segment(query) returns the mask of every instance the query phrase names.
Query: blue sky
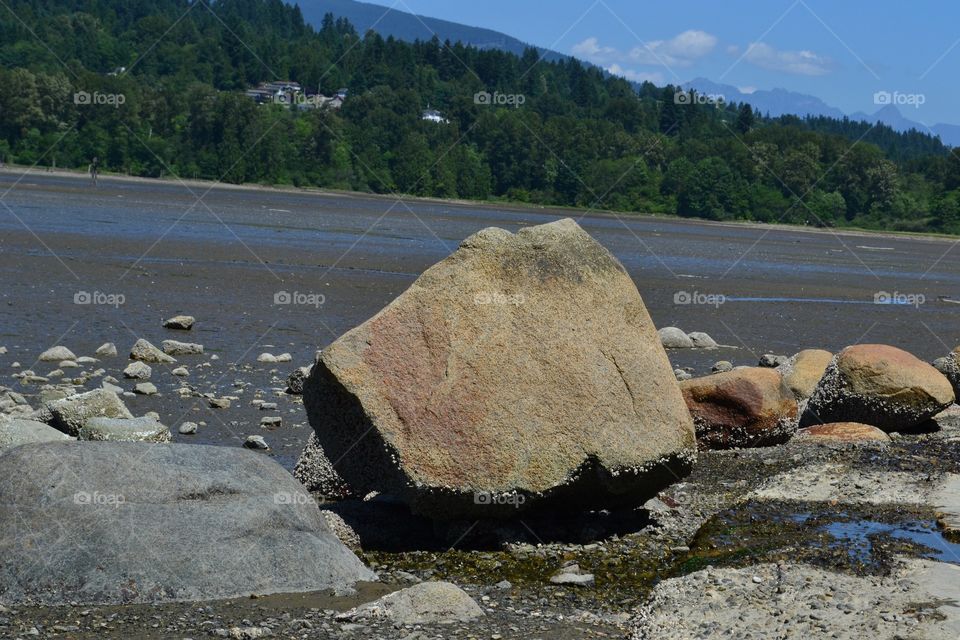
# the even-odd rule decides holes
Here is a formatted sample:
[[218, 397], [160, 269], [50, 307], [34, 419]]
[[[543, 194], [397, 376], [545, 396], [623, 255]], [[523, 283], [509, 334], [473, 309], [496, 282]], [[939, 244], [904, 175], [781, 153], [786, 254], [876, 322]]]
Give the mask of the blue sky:
[[505, 32], [527, 42], [584, 58], [634, 79], [649, 79], [659, 84], [684, 82], [700, 76], [747, 90], [781, 88], [812, 94], [848, 113], [877, 111], [874, 92], [884, 91], [898, 96], [900, 111], [910, 119], [930, 125], [940, 122], [960, 123], [960, 84], [956, 81], [960, 64], [960, 2], [941, 0], [729, 0], [725, 2], [702, 0], [486, 0], [479, 2], [440, 0], [367, 0], [398, 9]]

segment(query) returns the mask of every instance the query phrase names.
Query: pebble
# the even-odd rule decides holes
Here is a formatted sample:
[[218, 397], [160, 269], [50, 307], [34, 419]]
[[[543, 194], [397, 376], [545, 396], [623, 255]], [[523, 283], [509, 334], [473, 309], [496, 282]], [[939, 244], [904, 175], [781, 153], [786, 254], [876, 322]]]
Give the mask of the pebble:
[[230, 399], [226, 398], [209, 398], [208, 403], [211, 408], [226, 409], [230, 407], [231, 403]]
[[179, 434], [190, 435], [197, 433], [198, 426], [195, 422], [183, 422], [178, 429]]
[[281, 425], [282, 420], [280, 416], [266, 416], [260, 419], [261, 426], [271, 426], [276, 427]]

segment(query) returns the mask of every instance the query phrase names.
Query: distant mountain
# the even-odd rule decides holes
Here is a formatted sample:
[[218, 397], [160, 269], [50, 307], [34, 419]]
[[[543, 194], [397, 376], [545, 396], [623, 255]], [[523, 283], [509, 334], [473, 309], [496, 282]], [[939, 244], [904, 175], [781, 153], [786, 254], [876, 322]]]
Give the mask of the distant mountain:
[[[292, 0], [292, 4], [299, 6], [306, 22], [319, 29], [325, 14], [330, 13], [337, 17], [343, 17], [353, 24], [361, 35], [372, 29], [384, 37], [392, 36], [401, 41], [429, 40], [435, 35], [442, 41], [460, 42], [481, 49], [499, 49], [519, 55], [532, 46], [501, 32], [408, 13], [385, 6], [350, 0]], [[534, 46], [547, 61], [567, 60], [569, 56]]]
[[723, 95], [725, 102], [747, 102], [756, 110], [774, 117], [785, 115], [807, 115], [833, 117], [842, 119], [845, 115], [841, 110], [830, 106], [817, 97], [781, 89], [765, 90], [758, 90], [751, 93], [744, 93], [735, 86], [716, 83], [704, 78], [697, 78], [682, 85], [686, 89], [693, 89], [702, 94]]
[[758, 90], [751, 93], [744, 93], [734, 86], [716, 83], [704, 78], [697, 78], [682, 85], [686, 89], [693, 89], [702, 94], [722, 95], [726, 102], [746, 102], [762, 113], [776, 117], [784, 115], [813, 116], [823, 116], [841, 119], [848, 117], [852, 120], [860, 120], [870, 123], [880, 122], [899, 132], [906, 132], [913, 129], [926, 134], [938, 135], [943, 143], [952, 146], [960, 146], [960, 126], [949, 124], [938, 124], [929, 128], [923, 124], [909, 119], [894, 105], [886, 105], [873, 114], [858, 112], [849, 115], [840, 110], [827, 104], [817, 97], [781, 89], [765, 90]]

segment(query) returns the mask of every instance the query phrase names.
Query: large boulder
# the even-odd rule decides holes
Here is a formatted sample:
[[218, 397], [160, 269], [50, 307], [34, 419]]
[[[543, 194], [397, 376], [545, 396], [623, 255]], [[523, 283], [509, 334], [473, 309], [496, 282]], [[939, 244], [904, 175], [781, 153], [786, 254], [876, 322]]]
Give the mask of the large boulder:
[[888, 345], [863, 344], [845, 348], [834, 357], [812, 395], [801, 420], [801, 426], [834, 422], [858, 422], [874, 426], [888, 432], [909, 430], [932, 417], [954, 402], [955, 396], [949, 380], [933, 367], [907, 352]]
[[783, 376], [786, 383], [798, 401], [809, 399], [833, 357], [832, 352], [816, 349], [808, 349], [799, 352], [777, 367]]
[[8, 418], [0, 416], [0, 453], [5, 449], [27, 443], [72, 440], [68, 435], [43, 423], [28, 419]]
[[119, 418], [130, 418], [134, 417], [116, 394], [106, 389], [97, 389], [89, 392], [72, 395], [49, 403], [37, 412], [36, 418], [65, 433], [72, 436], [77, 436], [80, 430], [89, 419], [96, 417]]
[[681, 382], [680, 386], [696, 427], [698, 442], [701, 448], [710, 449], [764, 446], [781, 443], [787, 440], [795, 429], [798, 408], [792, 392], [787, 388], [780, 373], [773, 369], [757, 367], [744, 367], [725, 372]]
[[489, 227], [465, 240], [454, 254], [432, 267], [380, 313], [326, 347], [304, 386], [304, 402], [320, 443], [350, 486], [362, 493], [374, 490], [403, 499], [417, 512], [440, 518], [510, 516], [537, 505], [569, 510], [625, 503], [641, 503], [687, 470], [696, 452], [693, 426], [656, 330], [632, 280], [618, 261], [570, 219], [511, 232]]
[[330, 531], [314, 502], [283, 468], [267, 458], [238, 448], [196, 445], [100, 442], [27, 444], [0, 455], [0, 603], [58, 605], [73, 602], [84, 604], [144, 603], [219, 599], [261, 594], [348, 588], [358, 581], [376, 578]]

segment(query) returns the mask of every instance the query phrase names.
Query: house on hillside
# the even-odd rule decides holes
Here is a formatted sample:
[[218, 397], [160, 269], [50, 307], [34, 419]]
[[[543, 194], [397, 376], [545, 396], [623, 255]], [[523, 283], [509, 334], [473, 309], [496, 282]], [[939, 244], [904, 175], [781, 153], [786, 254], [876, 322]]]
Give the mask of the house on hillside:
[[421, 118], [422, 120], [437, 123], [448, 124], [449, 120], [442, 115], [440, 111], [430, 108], [428, 104], [428, 108], [423, 111]]

